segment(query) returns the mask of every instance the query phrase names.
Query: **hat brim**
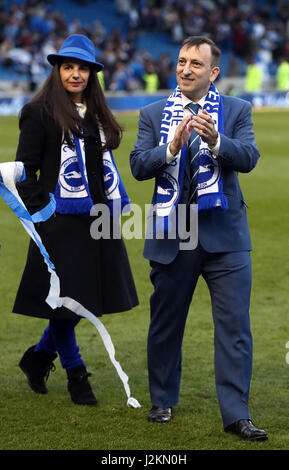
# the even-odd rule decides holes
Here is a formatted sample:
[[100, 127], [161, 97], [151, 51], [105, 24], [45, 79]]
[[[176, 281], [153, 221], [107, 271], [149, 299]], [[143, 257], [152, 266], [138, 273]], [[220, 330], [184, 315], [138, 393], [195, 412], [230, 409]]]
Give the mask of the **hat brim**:
[[49, 54], [47, 57], [48, 62], [53, 66], [55, 65], [60, 58], [75, 58], [87, 63], [93, 66], [97, 73], [98, 72], [104, 69], [104, 64], [94, 61], [87, 60], [87, 58], [77, 53], [73, 53], [73, 55], [68, 55], [59, 53], [57, 54]]

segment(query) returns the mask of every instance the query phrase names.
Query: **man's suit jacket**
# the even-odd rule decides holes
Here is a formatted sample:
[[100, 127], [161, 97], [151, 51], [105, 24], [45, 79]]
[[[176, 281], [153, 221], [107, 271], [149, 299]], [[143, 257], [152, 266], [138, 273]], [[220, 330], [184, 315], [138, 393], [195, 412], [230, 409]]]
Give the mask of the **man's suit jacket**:
[[[243, 251], [252, 250], [246, 210], [246, 204], [240, 186], [238, 178], [238, 172], [245, 173], [250, 172], [255, 166], [259, 157], [259, 153], [255, 140], [251, 115], [251, 106], [249, 102], [231, 96], [222, 96], [224, 106], [225, 120], [224, 134], [220, 135], [220, 148], [218, 158], [221, 163], [223, 178], [223, 190], [228, 199], [229, 208], [226, 212], [214, 211], [215, 210], [199, 212], [198, 227], [199, 243], [209, 253], [220, 252]], [[163, 110], [166, 103], [166, 98], [145, 107], [140, 111], [138, 139], [130, 156], [131, 171], [137, 180], [144, 180], [157, 177], [167, 168], [166, 157], [167, 144], [159, 145], [159, 137]], [[150, 260], [165, 264], [171, 263], [179, 251], [179, 239], [156, 239], [145, 240], [144, 256]], [[185, 204], [188, 200], [189, 188], [189, 181], [187, 171], [185, 173], [183, 188], [179, 203]], [[156, 191], [153, 192], [152, 204], [156, 203]]]

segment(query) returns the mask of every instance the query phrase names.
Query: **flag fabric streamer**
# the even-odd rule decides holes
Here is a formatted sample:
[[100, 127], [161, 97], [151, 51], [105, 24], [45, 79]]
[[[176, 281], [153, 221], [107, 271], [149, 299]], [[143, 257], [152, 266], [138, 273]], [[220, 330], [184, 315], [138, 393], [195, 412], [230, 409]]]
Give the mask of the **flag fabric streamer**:
[[116, 369], [119, 376], [123, 384], [127, 397], [127, 406], [134, 408], [142, 407], [139, 402], [131, 396], [130, 388], [128, 382], [128, 377], [115, 357], [115, 348], [108, 332], [100, 320], [77, 301], [69, 297], [60, 297], [60, 281], [56, 272], [55, 267], [51, 261], [49, 255], [44, 246], [41, 239], [36, 230], [34, 224], [39, 222], [43, 222], [53, 215], [56, 205], [54, 195], [50, 193], [50, 202], [40, 211], [31, 216], [25, 206], [16, 188], [16, 183], [25, 180], [25, 171], [23, 162], [7, 162], [0, 164], [0, 194], [5, 201], [20, 220], [25, 229], [37, 245], [43, 257], [50, 275], [50, 289], [46, 301], [51, 308], [55, 309], [63, 306], [69, 309], [79, 316], [86, 318], [97, 328], [112, 363]]

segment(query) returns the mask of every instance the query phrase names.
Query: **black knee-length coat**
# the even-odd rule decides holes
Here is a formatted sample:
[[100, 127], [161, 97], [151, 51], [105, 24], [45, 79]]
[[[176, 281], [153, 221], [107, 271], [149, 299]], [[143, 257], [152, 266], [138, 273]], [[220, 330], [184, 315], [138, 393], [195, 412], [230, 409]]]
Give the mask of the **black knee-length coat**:
[[[60, 281], [60, 297], [68, 296], [79, 302], [96, 316], [128, 310], [139, 303], [123, 239], [93, 239], [89, 233], [93, 218], [86, 215], [64, 215], [56, 213], [48, 221], [38, 224], [36, 228], [53, 263]], [[61, 154], [61, 135], [57, 130], [53, 120], [44, 112], [40, 102], [25, 104], [20, 117], [20, 135], [16, 158], [25, 164], [26, 180], [17, 184], [17, 189], [28, 210], [32, 214], [43, 208], [49, 201], [49, 193], [54, 193], [59, 174]], [[45, 301], [50, 287], [50, 274], [39, 250], [35, 243], [30, 241], [26, 264], [14, 304], [13, 312], [43, 318], [70, 318], [77, 317], [74, 313], [64, 307], [53, 310]], [[103, 186], [102, 155], [95, 144], [100, 140], [99, 131], [93, 127], [90, 119], [86, 116], [83, 122], [87, 176], [90, 193], [94, 204], [107, 202]]]

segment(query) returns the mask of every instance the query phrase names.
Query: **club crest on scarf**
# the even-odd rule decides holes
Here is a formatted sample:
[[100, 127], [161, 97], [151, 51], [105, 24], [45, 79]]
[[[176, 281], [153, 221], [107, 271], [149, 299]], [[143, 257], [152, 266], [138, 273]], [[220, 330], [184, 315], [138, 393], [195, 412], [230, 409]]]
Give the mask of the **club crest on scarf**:
[[168, 208], [173, 205], [178, 194], [178, 181], [171, 175], [167, 172], [163, 172], [163, 173], [160, 179], [160, 183], [157, 188], [158, 198], [158, 204], [163, 208]]
[[111, 194], [115, 190], [119, 183], [119, 178], [114, 166], [111, 161], [107, 159], [103, 159], [103, 168], [104, 186], [105, 194], [107, 195]]
[[[88, 182], [86, 168], [85, 149], [84, 140], [73, 135], [74, 146], [71, 147], [64, 142], [61, 149], [61, 161], [58, 182], [55, 190], [56, 212], [64, 214], [89, 214], [94, 204], [91, 198]], [[103, 178], [105, 194], [107, 198], [107, 204], [110, 211], [110, 215], [118, 216], [121, 210], [130, 211], [130, 202], [117, 168], [112, 152], [107, 150], [103, 152], [102, 156], [103, 166]], [[105, 137], [101, 128], [100, 131], [102, 141], [105, 145]]]
[[221, 171], [220, 167], [209, 151], [204, 148], [201, 152], [201, 163], [199, 168], [199, 172], [198, 185], [199, 190], [208, 188], [216, 184], [219, 180], [221, 175]]
[[75, 193], [76, 192], [80, 193], [85, 191], [85, 186], [83, 182], [81, 172], [79, 167], [77, 155], [70, 157], [61, 164], [59, 176], [59, 182], [62, 188], [66, 191]]

